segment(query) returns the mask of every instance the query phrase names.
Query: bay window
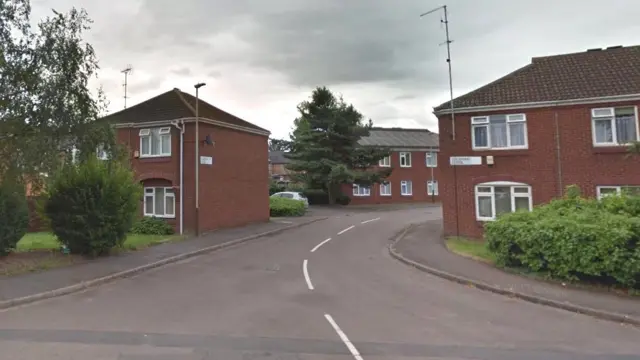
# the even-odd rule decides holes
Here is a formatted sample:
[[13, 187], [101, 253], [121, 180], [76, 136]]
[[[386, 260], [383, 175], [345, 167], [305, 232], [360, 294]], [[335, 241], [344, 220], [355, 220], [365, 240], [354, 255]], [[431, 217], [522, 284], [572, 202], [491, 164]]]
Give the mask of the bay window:
[[513, 114], [509, 115], [496, 115], [473, 117], [471, 119], [472, 135], [472, 148], [475, 150], [496, 149], [524, 149], [528, 147], [526, 119], [525, 114]]
[[494, 220], [500, 214], [521, 210], [532, 211], [532, 201], [531, 188], [528, 184], [509, 182], [490, 182], [476, 185], [475, 190], [476, 218], [480, 221]]

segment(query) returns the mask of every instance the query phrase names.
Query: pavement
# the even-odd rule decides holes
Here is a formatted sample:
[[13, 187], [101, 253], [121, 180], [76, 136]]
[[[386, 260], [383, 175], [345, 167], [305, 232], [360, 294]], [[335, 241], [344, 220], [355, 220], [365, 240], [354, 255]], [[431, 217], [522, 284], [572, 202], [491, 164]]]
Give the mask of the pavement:
[[[609, 292], [597, 292], [545, 282], [502, 271], [488, 264], [454, 254], [447, 249], [442, 238], [442, 224], [440, 220], [426, 222], [411, 228], [405, 236], [394, 245], [394, 249], [397, 253], [414, 262], [447, 274], [457, 276], [478, 284], [485, 284], [497, 289], [521, 294], [532, 301], [545, 303], [549, 302], [569, 309], [580, 310], [584, 309], [594, 315], [621, 321], [628, 321], [640, 326], [640, 298], [634, 298], [622, 296]], [[616, 315], [622, 318], [617, 319]]]
[[189, 259], [74, 294], [0, 311], [0, 359], [200, 360], [205, 359], [242, 360], [345, 360], [418, 359], [555, 360], [574, 359], [623, 360], [640, 358], [640, 329], [499, 295], [454, 283], [407, 266], [388, 255], [388, 245], [406, 226], [441, 218], [439, 208], [420, 208], [339, 215], [273, 236]]
[[83, 263], [42, 272], [30, 273], [9, 277], [0, 277], [0, 303], [12, 299], [17, 299], [58, 289], [136, 268], [142, 266], [175, 256], [196, 251], [235, 240], [283, 229], [323, 218], [319, 216], [311, 215], [298, 218], [275, 218], [268, 222], [254, 224], [247, 226], [216, 231], [197, 238], [179, 242], [171, 242], [133, 252], [126, 252], [116, 256], [100, 258], [88, 263]]

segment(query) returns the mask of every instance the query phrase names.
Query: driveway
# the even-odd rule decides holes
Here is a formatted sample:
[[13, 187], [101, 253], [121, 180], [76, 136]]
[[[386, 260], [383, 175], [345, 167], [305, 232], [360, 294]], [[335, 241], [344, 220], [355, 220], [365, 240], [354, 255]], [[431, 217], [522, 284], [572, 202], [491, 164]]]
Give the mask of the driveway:
[[351, 359], [485, 359], [489, 360], [524, 359], [556, 360], [563, 359], [638, 359], [640, 352], [640, 329], [504, 297], [435, 278], [391, 259], [386, 248], [390, 239], [407, 224], [441, 217], [439, 208], [426, 207], [382, 212], [361, 212], [338, 216], [269, 238], [193, 259], [77, 294], [0, 312], [0, 359], [64, 359], [175, 360], [212, 359], [233, 360], [264, 359], [344, 360]]

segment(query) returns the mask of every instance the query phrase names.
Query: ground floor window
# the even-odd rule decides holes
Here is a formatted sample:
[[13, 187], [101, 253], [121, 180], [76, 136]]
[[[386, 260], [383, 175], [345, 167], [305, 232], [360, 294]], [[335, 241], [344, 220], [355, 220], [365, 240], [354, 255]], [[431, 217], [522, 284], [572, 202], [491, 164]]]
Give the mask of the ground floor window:
[[630, 194], [631, 195], [640, 195], [640, 186], [634, 186], [625, 185], [621, 186], [597, 186], [597, 195], [598, 199], [599, 199], [605, 196], [612, 195]]
[[359, 184], [354, 184], [353, 187], [353, 195], [356, 196], [370, 196], [370, 187], [366, 186], [358, 185]]
[[388, 181], [387, 183], [384, 183], [380, 184], [380, 195], [383, 196], [391, 196], [391, 185]]
[[478, 220], [482, 221], [493, 220], [500, 214], [523, 210], [532, 211], [532, 205], [531, 187], [527, 184], [508, 182], [491, 182], [476, 185], [475, 190], [476, 216]]
[[175, 197], [173, 188], [169, 187], [144, 187], [144, 216], [151, 216], [169, 218], [175, 217]]
[[438, 194], [438, 182], [436, 181], [427, 181], [427, 194], [430, 195], [437, 196]]
[[401, 195], [407, 196], [412, 195], [412, 181], [401, 181]]

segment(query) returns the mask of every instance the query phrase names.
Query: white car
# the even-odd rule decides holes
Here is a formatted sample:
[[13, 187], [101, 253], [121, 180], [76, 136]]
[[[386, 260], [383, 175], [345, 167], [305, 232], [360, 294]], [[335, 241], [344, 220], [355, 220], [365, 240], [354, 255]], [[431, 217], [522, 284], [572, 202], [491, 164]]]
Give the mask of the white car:
[[305, 205], [305, 208], [308, 208], [309, 205], [308, 200], [305, 195], [299, 192], [292, 192], [287, 191], [283, 192], [280, 192], [272, 194], [271, 197], [276, 197], [287, 198], [296, 200], [303, 201]]

